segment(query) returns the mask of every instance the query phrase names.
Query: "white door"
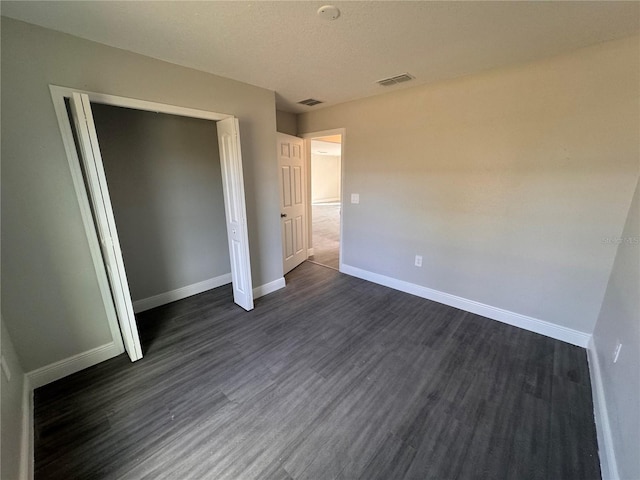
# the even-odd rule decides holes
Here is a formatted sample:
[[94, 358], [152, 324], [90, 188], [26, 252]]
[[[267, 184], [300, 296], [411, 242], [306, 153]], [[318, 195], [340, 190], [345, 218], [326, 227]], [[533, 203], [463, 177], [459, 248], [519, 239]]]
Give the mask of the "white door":
[[125, 348], [131, 360], [135, 361], [142, 358], [142, 350], [140, 342], [118, 237], [96, 132], [91, 110], [89, 98], [86, 94], [73, 93], [70, 100], [73, 119], [76, 129], [80, 150], [79, 155], [83, 164], [96, 226], [122, 336]]
[[217, 122], [217, 126], [220, 154], [225, 208], [231, 267], [234, 302], [248, 311], [254, 309], [246, 213], [245, 197], [238, 121], [234, 116]]
[[283, 251], [283, 268], [285, 274], [306, 260], [307, 256], [306, 237], [307, 228], [306, 223], [305, 168], [303, 154], [303, 139], [285, 134], [278, 133], [278, 153], [279, 169], [281, 220]]

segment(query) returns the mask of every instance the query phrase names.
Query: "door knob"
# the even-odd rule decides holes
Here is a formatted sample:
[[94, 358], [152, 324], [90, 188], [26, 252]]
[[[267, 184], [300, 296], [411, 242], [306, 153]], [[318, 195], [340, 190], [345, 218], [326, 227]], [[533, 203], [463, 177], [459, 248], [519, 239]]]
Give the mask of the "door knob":
[[287, 214], [285, 213], [281, 213], [280, 216], [282, 218], [286, 218], [287, 216]]

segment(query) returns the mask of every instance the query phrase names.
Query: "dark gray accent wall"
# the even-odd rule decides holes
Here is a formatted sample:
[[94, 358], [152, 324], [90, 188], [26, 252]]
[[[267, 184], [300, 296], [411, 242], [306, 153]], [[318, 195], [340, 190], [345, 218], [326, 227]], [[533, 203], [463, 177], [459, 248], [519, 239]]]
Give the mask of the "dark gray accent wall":
[[143, 111], [97, 104], [92, 104], [92, 108], [131, 293], [134, 301], [160, 294], [229, 273], [230, 269], [216, 125], [213, 121]]

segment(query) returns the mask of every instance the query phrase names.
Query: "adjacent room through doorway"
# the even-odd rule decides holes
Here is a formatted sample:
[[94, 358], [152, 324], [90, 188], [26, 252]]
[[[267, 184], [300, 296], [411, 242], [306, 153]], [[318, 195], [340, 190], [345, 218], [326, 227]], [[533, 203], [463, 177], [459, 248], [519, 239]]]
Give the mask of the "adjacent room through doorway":
[[342, 135], [325, 136], [311, 139], [311, 157], [310, 161], [311, 193], [312, 249], [313, 255], [309, 257], [310, 261], [339, 270], [341, 198], [341, 176], [342, 162], [341, 151]]

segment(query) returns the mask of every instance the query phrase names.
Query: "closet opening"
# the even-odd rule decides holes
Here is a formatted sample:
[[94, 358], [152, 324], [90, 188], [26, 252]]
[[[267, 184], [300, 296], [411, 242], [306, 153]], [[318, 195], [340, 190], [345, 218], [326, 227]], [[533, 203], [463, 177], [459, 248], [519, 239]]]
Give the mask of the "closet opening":
[[115, 344], [123, 345], [133, 362], [143, 356], [135, 318], [135, 314], [227, 284], [232, 283], [234, 302], [246, 310], [253, 309], [253, 302], [240, 145], [237, 119], [228, 115], [98, 94], [89, 94], [52, 86], [51, 90], [97, 274]]

